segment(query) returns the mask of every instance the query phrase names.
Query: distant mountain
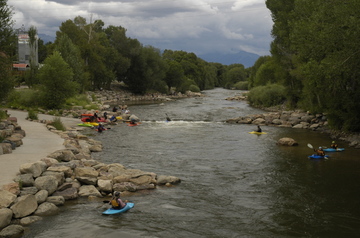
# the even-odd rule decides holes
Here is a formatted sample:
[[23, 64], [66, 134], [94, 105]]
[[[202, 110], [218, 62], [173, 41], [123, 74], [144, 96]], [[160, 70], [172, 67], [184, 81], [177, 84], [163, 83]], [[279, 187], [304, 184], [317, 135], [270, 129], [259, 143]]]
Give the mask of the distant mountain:
[[49, 42], [53, 42], [52, 43], [55, 41], [55, 37], [44, 34], [38, 34], [39, 38], [44, 41], [44, 45], [45, 44]]
[[228, 54], [222, 53], [210, 53], [199, 55], [197, 56], [204, 60], [208, 62], [215, 62], [220, 63], [224, 65], [239, 64], [239, 63], [244, 65], [246, 69], [247, 68], [253, 66], [256, 61], [256, 60], [261, 56], [256, 54], [243, 51], [239, 51], [238, 53], [226, 53]]

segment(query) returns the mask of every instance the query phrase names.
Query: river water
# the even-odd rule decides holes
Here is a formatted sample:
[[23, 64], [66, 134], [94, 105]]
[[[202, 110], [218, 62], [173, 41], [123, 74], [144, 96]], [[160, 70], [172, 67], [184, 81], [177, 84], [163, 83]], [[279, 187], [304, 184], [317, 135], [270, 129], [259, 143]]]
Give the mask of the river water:
[[[210, 237], [358, 237], [360, 233], [360, 163], [358, 155], [359, 150], [352, 149], [337, 141], [341, 147], [346, 147], [346, 151], [333, 153], [328, 160], [312, 161], [307, 158], [313, 151], [306, 146], [308, 142], [316, 146], [328, 146], [332, 140], [327, 135], [308, 130], [271, 127], [262, 127], [268, 134], [258, 136], [247, 133], [255, 129], [255, 125], [228, 124], [223, 121], [230, 118], [263, 112], [248, 106], [245, 102], [223, 100], [240, 92], [221, 89], [204, 91], [206, 97], [183, 99], [162, 104], [138, 105], [130, 105], [131, 112], [143, 120], [139, 126], [130, 127], [125, 124], [114, 126], [110, 130], [94, 135], [94, 139], [103, 141], [104, 151], [93, 155], [97, 160], [107, 163], [120, 163], [128, 167], [181, 178], [182, 182], [178, 185], [171, 187], [159, 187], [154, 190], [139, 192], [130, 197], [123, 197], [134, 202], [136, 207], [126, 213], [114, 216], [104, 216], [100, 213], [107, 208], [107, 204], [81, 199], [69, 202], [63, 207], [60, 215], [47, 218], [30, 226], [24, 237], [193, 237], [197, 238]], [[281, 147], [276, 145], [276, 141], [283, 137], [292, 137], [300, 143], [298, 147]], [[165, 123], [166, 114], [174, 121]]]

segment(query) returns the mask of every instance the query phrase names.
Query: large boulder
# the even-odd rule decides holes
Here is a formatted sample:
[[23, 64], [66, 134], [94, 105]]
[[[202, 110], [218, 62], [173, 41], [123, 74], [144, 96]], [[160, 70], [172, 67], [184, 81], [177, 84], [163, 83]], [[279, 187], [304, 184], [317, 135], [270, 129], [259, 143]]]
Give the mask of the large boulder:
[[158, 185], [173, 184], [177, 184], [181, 182], [182, 181], [178, 178], [174, 176], [160, 175], [157, 178], [157, 183]]
[[29, 187], [34, 186], [34, 179], [32, 174], [21, 174], [17, 176], [14, 180], [16, 182], [22, 185], [22, 187]]
[[111, 180], [103, 180], [99, 179], [97, 182], [98, 186], [100, 191], [107, 192], [109, 193], [112, 192], [113, 186], [113, 181]]
[[38, 216], [47, 216], [54, 215], [58, 213], [59, 213], [59, 208], [54, 204], [49, 202], [45, 202], [41, 204], [40, 204], [38, 208], [35, 212], [34, 214]]
[[17, 197], [16, 195], [8, 191], [4, 190], [0, 190], [0, 208], [6, 208], [10, 206], [10, 205], [14, 203]]
[[91, 185], [84, 185], [80, 187], [78, 195], [82, 197], [88, 196], [86, 197], [91, 196], [102, 197], [101, 193], [97, 190], [95, 186]]
[[287, 137], [279, 139], [277, 143], [278, 145], [289, 146], [297, 146], [298, 144], [295, 140], [291, 138], [285, 138]]
[[50, 195], [55, 192], [58, 186], [58, 180], [53, 176], [41, 176], [43, 177], [36, 178], [35, 183], [36, 188], [37, 188], [40, 190], [46, 190], [50, 193], [48, 194]]
[[0, 211], [0, 229], [1, 229], [9, 225], [11, 221], [13, 214], [12, 210], [8, 208], [1, 208]]
[[57, 206], [64, 205], [65, 201], [65, 198], [62, 196], [51, 196], [47, 198], [46, 202], [52, 203]]
[[20, 168], [20, 173], [23, 174], [32, 174], [34, 178], [36, 178], [40, 176], [44, 171], [46, 171], [47, 166], [45, 162], [41, 161], [38, 161], [34, 163], [26, 163], [21, 165]]
[[37, 209], [38, 205], [37, 201], [34, 195], [29, 194], [29, 195], [22, 196], [18, 198], [15, 202], [16, 203], [9, 208], [13, 211], [13, 217], [16, 218], [21, 218], [27, 216], [31, 214]]
[[38, 216], [30, 216], [22, 218], [20, 220], [20, 225], [25, 226], [27, 226], [35, 222], [42, 220], [42, 218]]
[[24, 232], [24, 228], [20, 225], [10, 225], [6, 227], [0, 232], [0, 237], [10, 237], [8, 238], [16, 237], [20, 237], [22, 236]]
[[78, 193], [77, 188], [73, 187], [70, 187], [60, 191], [56, 191], [53, 195], [54, 196], [61, 196], [66, 200], [70, 200], [78, 198]]
[[47, 198], [49, 193], [48, 192], [47, 190], [42, 190], [38, 191], [35, 195], [36, 201], [37, 199], [38, 204], [40, 204], [46, 201]]
[[62, 149], [64, 150], [59, 150], [52, 153], [47, 157], [53, 158], [61, 162], [62, 161], [68, 162], [69, 161], [76, 159], [76, 158], [72, 151], [67, 149]]

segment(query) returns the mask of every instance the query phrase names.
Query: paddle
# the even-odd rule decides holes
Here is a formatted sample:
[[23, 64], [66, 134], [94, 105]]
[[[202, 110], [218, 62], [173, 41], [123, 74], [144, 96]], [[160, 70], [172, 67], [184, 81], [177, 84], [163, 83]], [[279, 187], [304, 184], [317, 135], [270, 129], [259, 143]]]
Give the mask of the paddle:
[[309, 143], [308, 142], [307, 146], [312, 149], [314, 149], [314, 147]]

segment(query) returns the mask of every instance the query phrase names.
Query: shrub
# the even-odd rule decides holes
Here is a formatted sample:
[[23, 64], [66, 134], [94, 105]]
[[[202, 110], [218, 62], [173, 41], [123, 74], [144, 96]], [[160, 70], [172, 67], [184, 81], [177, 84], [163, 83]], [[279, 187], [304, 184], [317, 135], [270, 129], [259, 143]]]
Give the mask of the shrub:
[[238, 90], [248, 90], [248, 81], [240, 81], [235, 84], [234, 85], [233, 87]]
[[249, 103], [254, 106], [258, 106], [269, 107], [281, 104], [286, 100], [286, 93], [285, 95], [286, 90], [284, 86], [275, 84], [268, 84], [270, 85], [256, 87], [250, 90], [248, 97]]
[[7, 119], [8, 116], [6, 112], [5, 111], [0, 109], [0, 119]]
[[38, 90], [30, 89], [23, 89], [19, 90], [13, 90], [9, 95], [7, 99], [7, 103], [8, 107], [21, 109], [35, 107], [39, 105], [39, 94]]
[[192, 92], [200, 92], [200, 88], [196, 85], [193, 84], [189, 86], [189, 90]]
[[37, 112], [36, 112], [33, 110], [29, 110], [28, 113], [28, 118], [32, 120], [38, 120], [38, 116]]
[[66, 129], [66, 128], [62, 122], [60, 118], [61, 117], [55, 117], [53, 121], [49, 123], [49, 124], [53, 126], [58, 130], [60, 130], [65, 131]]

